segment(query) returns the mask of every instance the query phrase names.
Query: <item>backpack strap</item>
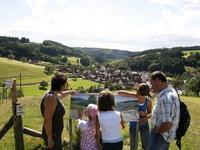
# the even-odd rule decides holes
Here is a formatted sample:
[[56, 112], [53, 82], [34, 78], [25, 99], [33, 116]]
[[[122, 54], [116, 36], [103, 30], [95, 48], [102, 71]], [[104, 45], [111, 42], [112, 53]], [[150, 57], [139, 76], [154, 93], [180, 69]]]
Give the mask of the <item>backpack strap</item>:
[[177, 139], [176, 142], [176, 144], [179, 149], [180, 150], [181, 150], [181, 139]]

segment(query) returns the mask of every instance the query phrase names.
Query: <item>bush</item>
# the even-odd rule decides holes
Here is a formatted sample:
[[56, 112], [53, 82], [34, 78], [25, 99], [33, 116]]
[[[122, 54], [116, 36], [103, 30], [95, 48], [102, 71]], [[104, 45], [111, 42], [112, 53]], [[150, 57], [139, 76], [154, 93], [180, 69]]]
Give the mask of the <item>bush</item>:
[[17, 97], [24, 97], [24, 94], [22, 89], [17, 89]]
[[72, 120], [72, 129], [73, 127], [72, 134], [72, 146], [74, 150], [80, 150], [80, 146], [81, 134], [81, 130], [77, 127], [78, 123], [75, 119], [75, 121]]
[[82, 86], [80, 87], [79, 87], [75, 90], [78, 91], [80, 92], [78, 93], [86, 93], [87, 92]]
[[40, 82], [40, 84], [39, 89], [42, 90], [46, 90], [48, 85], [48, 82], [47, 82], [44, 80]]

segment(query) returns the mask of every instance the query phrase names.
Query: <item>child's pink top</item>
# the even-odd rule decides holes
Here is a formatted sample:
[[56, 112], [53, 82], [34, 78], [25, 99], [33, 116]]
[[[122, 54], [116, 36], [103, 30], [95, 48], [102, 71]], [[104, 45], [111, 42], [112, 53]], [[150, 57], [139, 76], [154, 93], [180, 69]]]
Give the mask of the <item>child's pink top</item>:
[[98, 150], [95, 137], [96, 131], [96, 126], [94, 122], [93, 121], [91, 122], [87, 121], [79, 120], [79, 124], [78, 127], [81, 128], [82, 132], [81, 139], [81, 144], [80, 146], [81, 150]]

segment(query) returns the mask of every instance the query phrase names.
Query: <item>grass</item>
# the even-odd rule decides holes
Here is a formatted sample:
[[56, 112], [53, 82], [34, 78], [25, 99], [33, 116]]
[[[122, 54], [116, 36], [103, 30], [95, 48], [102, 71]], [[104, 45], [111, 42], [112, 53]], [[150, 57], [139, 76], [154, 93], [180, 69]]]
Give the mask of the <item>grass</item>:
[[[99, 84], [99, 83], [87, 80], [85, 80], [78, 78], [77, 81], [73, 81], [72, 79], [67, 80], [71, 83], [70, 84], [69, 89], [76, 89], [81, 86], [83, 86], [84, 89], [88, 89], [91, 86], [95, 86], [93, 85], [98, 86]], [[34, 85], [36, 86], [23, 86], [22, 88], [25, 96], [40, 96], [44, 94], [46, 90], [39, 90], [39, 85]], [[50, 87], [50, 83], [47, 88], [48, 90]]]
[[5, 58], [0, 58], [0, 71], [1, 69], [0, 79], [18, 78], [19, 78], [19, 73], [20, 73], [25, 77], [31, 77], [44, 76], [43, 70], [44, 72], [44, 67], [42, 66], [33, 65], [28, 63], [20, 62], [21, 61], [12, 60]]
[[193, 50], [191, 51], [183, 51], [181, 52], [185, 55], [182, 57], [186, 58], [191, 55], [190, 54], [190, 53], [194, 53], [199, 52], [200, 54], [200, 50]]
[[[200, 108], [200, 103], [199, 98], [195, 97], [183, 97], [182, 95], [181, 99], [187, 104], [191, 117], [191, 123], [189, 128], [186, 134], [182, 139], [182, 149], [185, 150], [195, 150], [199, 149], [200, 145], [198, 141], [200, 135], [199, 130], [200, 132], [200, 121], [199, 117], [200, 111], [199, 106]], [[24, 104], [24, 115], [22, 116], [23, 120], [23, 125], [38, 131], [41, 131], [42, 127], [42, 119], [40, 111], [40, 106], [41, 96], [36, 96], [38, 97], [25, 97], [18, 100], [19, 101], [23, 104]], [[1, 116], [0, 123], [0, 129], [1, 129], [11, 116], [12, 112], [11, 105], [11, 101], [9, 100], [5, 101], [1, 104], [0, 105], [0, 112]], [[13, 128], [11, 128], [0, 141], [0, 149], [5, 150], [9, 150], [14, 149], [14, 141]], [[35, 138], [28, 135], [24, 135], [25, 146], [26, 150], [32, 150], [36, 147], [40, 145], [44, 145], [42, 139]], [[65, 98], [63, 101], [66, 107], [67, 112], [65, 116], [65, 126], [63, 135], [63, 139], [69, 141], [69, 133], [67, 125], [68, 125], [69, 103], [69, 98]], [[124, 142], [124, 150], [129, 150], [129, 136], [128, 129], [129, 125], [130, 124], [126, 123], [126, 128], [121, 132], [123, 132]], [[170, 150], [177, 150], [177, 148], [174, 141], [170, 145]], [[141, 144], [139, 140], [139, 146], [138, 150], [141, 150]], [[72, 127], [75, 128], [75, 126]]]
[[[92, 86], [98, 86], [99, 84], [99, 83], [88, 80], [85, 80], [78, 78], [77, 81], [75, 81], [72, 79], [70, 79], [68, 80], [70, 84], [69, 89], [76, 89], [81, 86], [85, 89], [87, 89]], [[47, 91], [45, 90], [41, 90], [39, 89], [39, 85], [34, 85], [32, 86], [22, 86], [22, 91], [23, 89], [24, 96], [41, 96]], [[50, 89], [50, 82], [47, 88], [48, 89]], [[0, 92], [2, 92], [2, 88], [0, 88]], [[19, 90], [19, 87], [18, 88]], [[9, 92], [9, 89], [8, 90]]]
[[12, 78], [16, 78], [18, 84], [20, 83], [19, 78], [20, 78], [20, 74], [21, 72], [22, 82], [22, 83], [27, 85], [28, 84], [34, 84], [38, 83], [43, 80], [45, 80], [50, 81], [51, 77], [52, 76], [46, 76], [48, 75], [44, 74], [44, 67], [42, 66], [35, 65], [19, 61], [7, 59], [8, 58], [1, 58], [0, 56], [0, 71], [1, 69], [0, 76], [0, 81], [8, 79], [9, 80]]
[[[69, 62], [74, 65], [77, 65], [77, 59], [78, 61], [78, 58], [80, 63], [80, 58], [76, 57], [67, 57]], [[79, 63], [79, 65], [80, 65], [80, 64]]]
[[192, 67], [186, 66], [184, 66], [185, 70], [189, 72], [194, 72], [196, 69]]
[[[36, 130], [40, 132], [42, 131], [42, 126], [43, 120], [40, 111], [40, 105], [41, 97], [25, 97], [27, 98], [22, 98], [17, 101], [20, 101], [24, 106], [24, 115], [22, 116], [23, 120], [23, 126]], [[0, 141], [0, 149], [3, 150], [14, 150], [15, 148], [14, 142], [14, 137], [13, 132], [14, 132], [13, 128], [11, 128]], [[4, 104], [0, 104], [0, 114], [4, 117], [1, 117], [0, 124], [0, 130], [4, 125], [7, 121], [8, 121], [12, 114], [11, 112], [12, 110], [11, 105], [11, 101], [9, 100], [5, 101], [2, 103]], [[40, 145], [44, 147], [42, 139], [36, 138], [28, 135], [24, 135], [24, 139], [25, 147], [26, 150], [35, 150], [36, 147], [40, 147]], [[69, 111], [69, 98], [65, 98], [63, 101], [66, 107], [67, 113], [65, 116], [65, 125], [69, 124], [67, 123]], [[63, 139], [68, 140], [68, 132], [66, 126], [65, 127], [63, 135]]]

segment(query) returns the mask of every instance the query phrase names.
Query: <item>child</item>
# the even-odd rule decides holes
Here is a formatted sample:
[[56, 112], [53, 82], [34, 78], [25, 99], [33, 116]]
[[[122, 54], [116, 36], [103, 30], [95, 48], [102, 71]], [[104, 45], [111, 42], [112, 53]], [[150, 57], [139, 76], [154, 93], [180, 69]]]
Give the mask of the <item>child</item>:
[[[89, 104], [86, 109], [86, 116], [87, 116], [89, 120], [87, 121], [79, 119], [78, 122], [78, 126], [81, 130], [82, 131], [81, 138], [81, 142], [80, 146], [81, 150], [98, 150], [98, 145], [96, 141], [96, 131], [97, 115], [98, 109], [97, 105], [93, 104]], [[81, 118], [83, 114], [80, 114]]]
[[[98, 100], [98, 107], [99, 111], [98, 118], [99, 122], [98, 122], [101, 128], [102, 132], [102, 136], [103, 150], [122, 150], [123, 148], [123, 144], [122, 135], [120, 129], [120, 125], [121, 123], [123, 129], [125, 127], [121, 118], [121, 115], [119, 111], [114, 111], [115, 104], [114, 97], [114, 95], [109, 91], [105, 90], [101, 92], [100, 92]], [[97, 131], [99, 131], [98, 129]]]
[[[131, 92], [120, 91], [119, 90], [118, 95], [129, 97], [137, 98], [139, 103], [139, 109], [140, 121], [140, 125], [139, 129], [141, 138], [142, 146], [143, 149], [146, 150], [148, 145], [149, 133], [149, 127], [148, 120], [151, 116], [151, 110], [152, 104], [150, 100], [144, 96], [150, 96], [150, 90], [149, 86], [145, 83], [141, 83], [143, 84], [140, 84], [137, 90], [137, 93], [135, 94]], [[135, 142], [134, 143], [136, 136], [136, 122], [130, 122], [130, 126], [129, 130], [130, 136], [130, 142], [131, 150], [135, 150], [136, 149]]]

